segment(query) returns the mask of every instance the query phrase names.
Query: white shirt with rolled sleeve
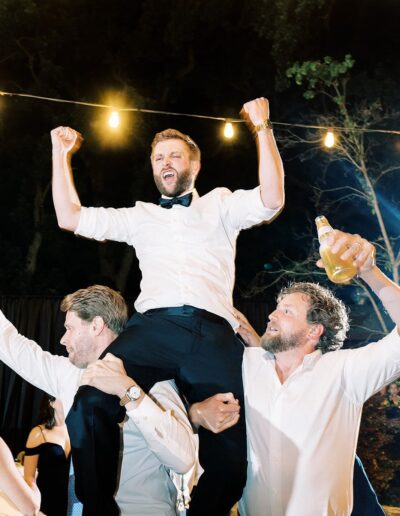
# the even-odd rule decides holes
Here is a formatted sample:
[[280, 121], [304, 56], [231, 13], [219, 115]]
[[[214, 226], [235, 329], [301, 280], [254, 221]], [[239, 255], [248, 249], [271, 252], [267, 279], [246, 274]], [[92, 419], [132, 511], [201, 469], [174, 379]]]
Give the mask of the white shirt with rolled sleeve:
[[[193, 433], [182, 402], [176, 390], [174, 382], [159, 382], [152, 387], [148, 395], [136, 409], [127, 413], [129, 417], [123, 426], [123, 452], [120, 479], [116, 500], [122, 515], [140, 514], [142, 516], [172, 516], [176, 514], [175, 504], [177, 496], [177, 491], [171, 478], [170, 471], [180, 474], [190, 472], [185, 481], [194, 483], [201, 469], [197, 463], [198, 438]], [[28, 382], [61, 400], [66, 416], [71, 408], [83, 371], [69, 362], [68, 358], [54, 355], [45, 351], [37, 344], [21, 335], [0, 310], [0, 359]]]
[[188, 208], [176, 204], [169, 210], [151, 203], [137, 202], [134, 207], [117, 209], [109, 208], [82, 208], [76, 234], [101, 241], [110, 240], [125, 242], [135, 248], [142, 274], [141, 292], [135, 303], [135, 308], [140, 314], [150, 309], [188, 305], [207, 310], [224, 318], [235, 328], [239, 325], [233, 315], [232, 294], [235, 278], [235, 266], [236, 240], [240, 231], [263, 222], [270, 222], [282, 209], [271, 210], [264, 207], [260, 194], [260, 186], [252, 190], [239, 190], [232, 192], [225, 188], [217, 188], [200, 198], [194, 189], [192, 203]]
[[400, 376], [400, 336], [395, 328], [391, 333], [378, 342], [356, 349], [334, 351], [322, 355], [318, 350], [306, 356], [300, 365], [282, 385], [276, 373], [274, 356], [260, 348], [249, 348], [244, 351], [243, 371], [248, 447], [248, 473], [246, 487], [238, 508], [242, 516], [347, 516], [351, 513], [353, 501], [352, 482], [355, 454], [363, 403], [386, 384]]

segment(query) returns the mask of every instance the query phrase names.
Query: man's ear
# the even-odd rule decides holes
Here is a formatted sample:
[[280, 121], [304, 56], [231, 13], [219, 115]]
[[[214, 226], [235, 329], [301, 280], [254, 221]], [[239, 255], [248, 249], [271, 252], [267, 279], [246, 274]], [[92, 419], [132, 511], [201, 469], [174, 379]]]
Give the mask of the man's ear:
[[201, 168], [201, 162], [198, 160], [191, 160], [191, 170], [194, 174], [196, 178]]
[[91, 325], [94, 332], [96, 336], [100, 335], [104, 329], [105, 329], [106, 325], [102, 317], [100, 316], [95, 316], [91, 322]]
[[319, 338], [323, 335], [324, 331], [325, 330], [323, 325], [319, 323], [317, 324], [313, 324], [310, 329], [310, 334], [313, 338], [317, 338], [319, 341]]

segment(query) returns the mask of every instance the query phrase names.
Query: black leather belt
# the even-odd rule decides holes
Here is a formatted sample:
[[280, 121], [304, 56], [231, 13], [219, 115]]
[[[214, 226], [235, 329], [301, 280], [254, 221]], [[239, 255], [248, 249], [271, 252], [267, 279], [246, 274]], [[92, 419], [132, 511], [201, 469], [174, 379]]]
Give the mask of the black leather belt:
[[143, 315], [158, 315], [179, 316], [183, 316], [190, 317], [194, 316], [203, 318], [214, 322], [226, 324], [230, 326], [228, 321], [222, 317], [202, 309], [188, 305], [184, 305], [177, 307], [166, 307], [162, 308], [150, 309], [143, 313]]

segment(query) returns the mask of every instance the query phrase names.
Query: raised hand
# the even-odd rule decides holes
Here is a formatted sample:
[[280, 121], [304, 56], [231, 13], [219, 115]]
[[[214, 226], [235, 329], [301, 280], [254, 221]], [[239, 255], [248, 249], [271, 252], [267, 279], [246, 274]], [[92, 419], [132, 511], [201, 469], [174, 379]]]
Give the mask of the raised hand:
[[242, 117], [253, 131], [256, 126], [260, 124], [269, 119], [269, 102], [265, 97], [261, 97], [248, 102], [244, 104], [242, 109], [240, 113]]
[[51, 131], [51, 139], [53, 147], [53, 151], [60, 152], [67, 154], [74, 154], [80, 147], [82, 143], [83, 139], [82, 135], [78, 132], [73, 129], [68, 127], [63, 127], [61, 126], [56, 128]]
[[[334, 230], [329, 236], [327, 242], [332, 252], [344, 260], [352, 259], [354, 265], [357, 269], [359, 275], [369, 271], [375, 266], [375, 246], [359, 235], [346, 233], [339, 230]], [[323, 268], [324, 266], [323, 262], [320, 258], [317, 262], [318, 267]]]

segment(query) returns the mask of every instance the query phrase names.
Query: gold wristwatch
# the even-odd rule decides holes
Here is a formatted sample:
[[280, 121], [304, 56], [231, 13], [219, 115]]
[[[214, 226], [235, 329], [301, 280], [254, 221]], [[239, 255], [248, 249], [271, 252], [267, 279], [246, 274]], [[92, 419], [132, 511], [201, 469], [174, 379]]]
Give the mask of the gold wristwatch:
[[255, 130], [257, 133], [265, 129], [273, 129], [273, 127], [272, 123], [269, 118], [268, 118], [259, 124], [255, 125]]

